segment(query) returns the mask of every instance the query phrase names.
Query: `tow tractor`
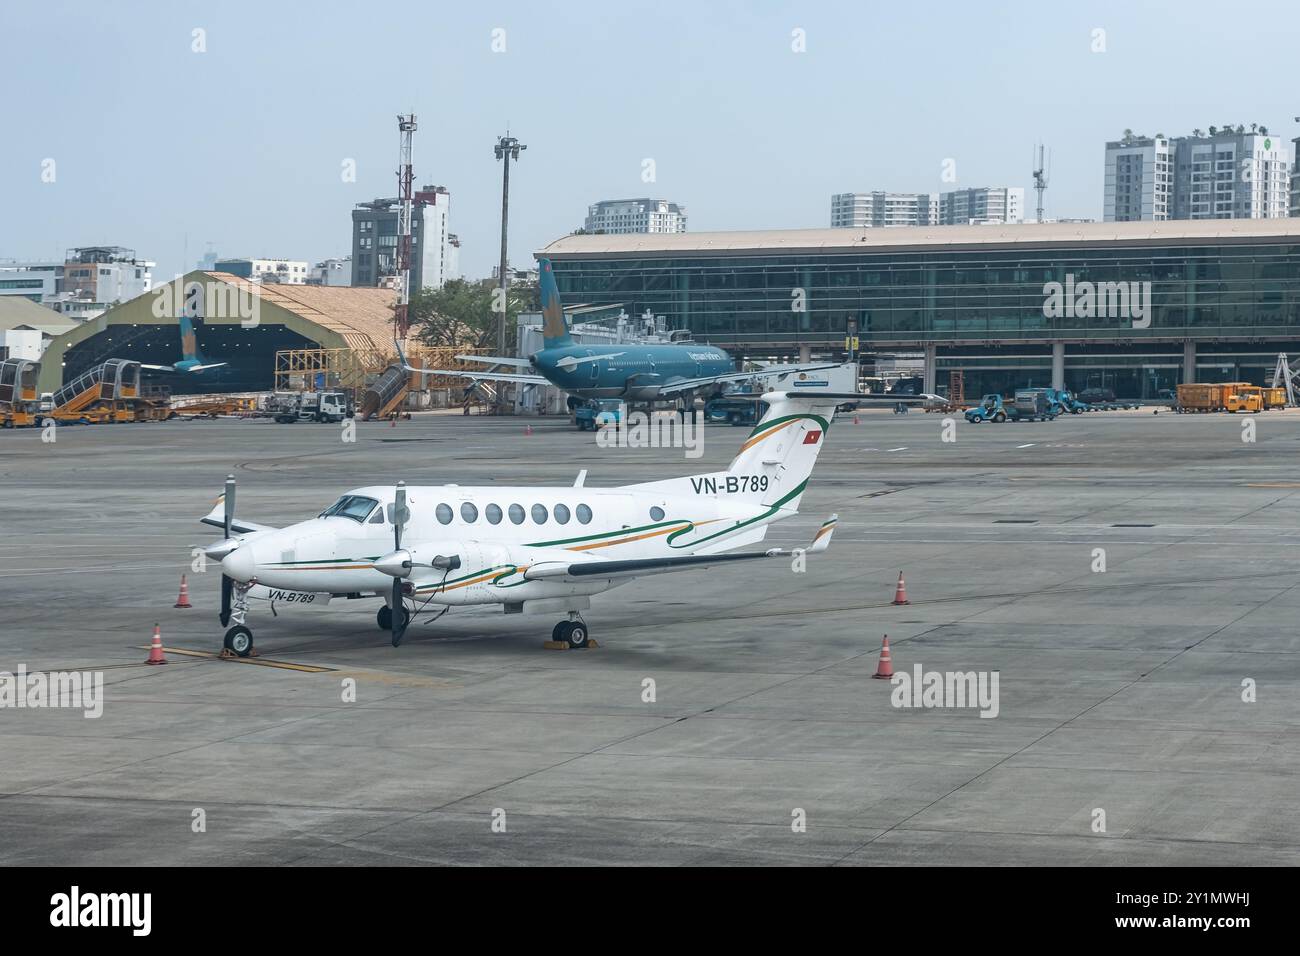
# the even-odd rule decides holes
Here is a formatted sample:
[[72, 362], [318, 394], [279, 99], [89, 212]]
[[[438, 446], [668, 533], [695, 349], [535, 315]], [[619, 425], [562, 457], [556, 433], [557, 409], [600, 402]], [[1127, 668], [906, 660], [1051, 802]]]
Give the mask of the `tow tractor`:
[[1007, 421], [1051, 421], [1057, 416], [1054, 403], [1050, 401], [1045, 389], [1018, 389], [1012, 402], [1008, 403], [1000, 394], [986, 394], [979, 404], [965, 412], [965, 417], [968, 422], [979, 423], [987, 420], [999, 423]]

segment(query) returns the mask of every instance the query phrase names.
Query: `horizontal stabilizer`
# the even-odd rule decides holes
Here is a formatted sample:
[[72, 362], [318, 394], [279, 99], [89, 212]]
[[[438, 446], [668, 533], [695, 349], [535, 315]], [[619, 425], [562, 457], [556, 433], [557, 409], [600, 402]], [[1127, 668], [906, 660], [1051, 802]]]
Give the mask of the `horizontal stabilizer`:
[[[528, 580], [561, 580], [573, 582], [586, 580], [624, 578], [686, 570], [696, 570], [755, 559], [792, 556], [802, 549], [790, 550], [775, 548], [760, 552], [737, 552], [702, 555], [689, 555], [626, 560], [545, 561], [535, 563], [525, 571], [524, 577]], [[828, 549], [832, 533], [839, 517], [833, 514], [819, 529], [806, 553], [821, 553]]]

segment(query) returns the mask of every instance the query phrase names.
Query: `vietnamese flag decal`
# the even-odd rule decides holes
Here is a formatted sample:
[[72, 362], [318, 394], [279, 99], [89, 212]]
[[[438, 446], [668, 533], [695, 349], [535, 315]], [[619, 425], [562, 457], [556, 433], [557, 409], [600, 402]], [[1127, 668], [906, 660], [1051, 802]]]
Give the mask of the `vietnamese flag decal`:
[[822, 434], [820, 430], [814, 430], [807, 433], [803, 442], [806, 445], [818, 443]]

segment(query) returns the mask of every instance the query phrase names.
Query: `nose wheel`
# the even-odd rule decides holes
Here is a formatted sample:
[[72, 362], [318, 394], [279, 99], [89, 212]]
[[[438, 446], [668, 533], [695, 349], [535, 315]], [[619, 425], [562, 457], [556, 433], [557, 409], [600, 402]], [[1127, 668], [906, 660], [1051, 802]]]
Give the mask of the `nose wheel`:
[[224, 639], [224, 648], [239, 657], [244, 658], [249, 657], [253, 652], [253, 634], [247, 626], [238, 625], [227, 630]]

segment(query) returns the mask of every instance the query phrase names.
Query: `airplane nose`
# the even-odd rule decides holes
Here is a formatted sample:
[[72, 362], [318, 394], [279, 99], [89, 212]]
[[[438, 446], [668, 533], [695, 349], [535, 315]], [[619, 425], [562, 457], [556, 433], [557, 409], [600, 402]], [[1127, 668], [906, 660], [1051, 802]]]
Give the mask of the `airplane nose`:
[[247, 545], [236, 549], [221, 560], [221, 568], [223, 574], [237, 581], [246, 582], [254, 576], [256, 566], [252, 552], [252, 548]]

